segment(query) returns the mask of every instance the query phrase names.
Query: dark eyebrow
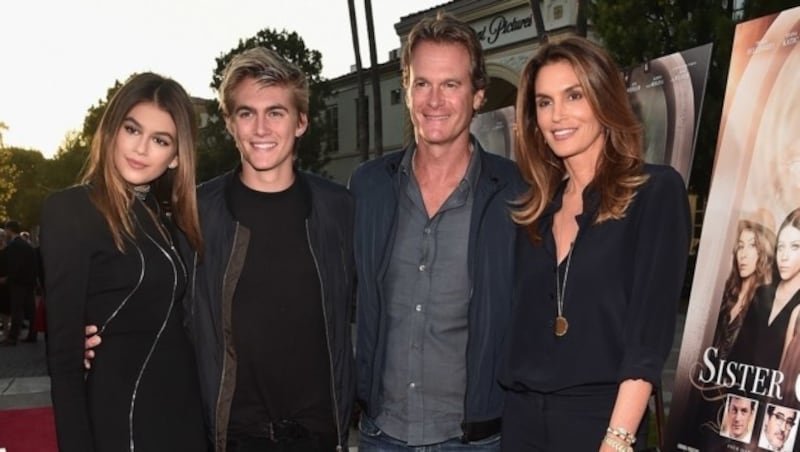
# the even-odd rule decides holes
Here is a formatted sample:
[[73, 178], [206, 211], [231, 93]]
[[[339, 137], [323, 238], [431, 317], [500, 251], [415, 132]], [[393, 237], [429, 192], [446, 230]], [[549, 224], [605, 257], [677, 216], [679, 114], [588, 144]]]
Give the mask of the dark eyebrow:
[[[130, 122], [134, 124], [137, 128], [142, 129], [143, 129], [142, 125], [134, 118], [132, 116], [128, 116], [122, 121], [125, 122]], [[152, 134], [163, 137], [166, 137], [173, 141], [175, 141], [175, 139], [172, 135], [171, 133], [162, 131], [157, 131]]]
[[[578, 83], [567, 87], [562, 90], [564, 93], [572, 91], [577, 89], [581, 89], [582, 91], [582, 85]], [[538, 93], [535, 93], [535, 98], [539, 99], [540, 98], [544, 98], [549, 99], [553, 98], [550, 95]]]
[[131, 116], [126, 116], [123, 121], [124, 122], [131, 122], [136, 126], [140, 128], [142, 128], [141, 124], [135, 119]]

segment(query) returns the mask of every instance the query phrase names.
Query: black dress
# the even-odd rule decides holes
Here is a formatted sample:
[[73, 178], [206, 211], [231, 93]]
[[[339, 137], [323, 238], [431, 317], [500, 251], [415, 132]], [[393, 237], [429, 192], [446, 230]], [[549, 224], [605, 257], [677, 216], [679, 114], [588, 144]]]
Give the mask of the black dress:
[[[55, 194], [46, 201], [42, 213], [41, 240], [47, 292], [48, 360], [59, 447], [60, 452], [132, 452], [203, 451], [207, 450], [193, 351], [182, 325], [183, 314], [180, 301], [186, 285], [186, 271], [168, 237], [163, 235], [142, 201], [136, 199], [131, 210], [136, 240], [125, 240], [125, 253], [120, 253], [114, 245], [108, 225], [90, 200], [88, 186], [77, 186]], [[83, 369], [84, 327], [87, 323], [101, 327], [102, 344], [96, 348], [97, 354], [88, 373]]]
[[751, 306], [744, 318], [742, 326], [730, 352], [729, 360], [772, 369], [778, 369], [783, 351], [787, 331], [792, 312], [800, 303], [800, 293], [795, 293], [771, 322], [769, 318], [771, 313], [777, 287], [777, 283], [757, 287]]

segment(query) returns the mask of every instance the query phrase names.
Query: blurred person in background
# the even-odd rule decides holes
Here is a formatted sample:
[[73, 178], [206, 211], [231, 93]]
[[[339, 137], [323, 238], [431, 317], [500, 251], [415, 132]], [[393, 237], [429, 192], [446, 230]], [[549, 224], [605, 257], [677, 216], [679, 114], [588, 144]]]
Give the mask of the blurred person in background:
[[[8, 274], [3, 279], [6, 283], [8, 290], [10, 303], [11, 325], [8, 336], [0, 345], [11, 346], [16, 346], [22, 331], [25, 318], [33, 319], [35, 306], [34, 296], [36, 287], [38, 283], [37, 257], [34, 249], [30, 243], [21, 236], [22, 231], [18, 222], [14, 220], [9, 220], [4, 224], [8, 242], [6, 249], [6, 255], [8, 266]], [[37, 334], [33, 324], [29, 324], [27, 335], [24, 341], [29, 342], [36, 342]]]

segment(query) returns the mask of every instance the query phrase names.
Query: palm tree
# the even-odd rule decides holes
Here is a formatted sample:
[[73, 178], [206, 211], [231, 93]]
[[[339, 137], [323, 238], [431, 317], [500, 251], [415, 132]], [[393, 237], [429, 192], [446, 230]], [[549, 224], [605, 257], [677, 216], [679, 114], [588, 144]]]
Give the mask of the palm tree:
[[4, 122], [0, 121], [0, 149], [4, 148], [3, 135], [3, 131], [5, 131], [9, 130], [9, 129], [8, 125]]
[[373, 18], [371, 0], [365, 0], [365, 10], [369, 47], [371, 70], [371, 80], [373, 95], [374, 147], [376, 156], [381, 156], [383, 151], [382, 144], [382, 108], [379, 65], [378, 66]]
[[541, 9], [540, 0], [529, 0], [530, 6], [531, 6], [532, 14], [537, 33], [540, 38], [542, 44], [549, 42], [549, 37], [546, 32], [544, 26], [544, 22], [542, 13]]
[[588, 15], [587, 12], [588, 5], [586, 0], [578, 0], [577, 22], [576, 27], [576, 34], [583, 37], [587, 37], [587, 19]]
[[369, 159], [368, 117], [368, 112], [366, 107], [365, 88], [364, 84], [361, 60], [354, 0], [348, 0], [348, 4], [352, 38], [355, 55], [358, 92], [357, 103], [357, 148], [363, 162]]

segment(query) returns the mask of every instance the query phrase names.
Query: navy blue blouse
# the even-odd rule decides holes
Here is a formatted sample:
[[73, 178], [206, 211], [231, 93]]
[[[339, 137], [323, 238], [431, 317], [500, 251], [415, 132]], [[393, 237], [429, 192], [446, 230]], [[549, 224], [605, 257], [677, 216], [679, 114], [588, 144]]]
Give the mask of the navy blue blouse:
[[599, 193], [587, 190], [584, 194], [584, 212], [576, 217], [579, 229], [574, 245], [563, 297], [563, 315], [569, 322], [568, 332], [560, 338], [554, 334], [554, 325], [557, 311], [556, 284], [563, 281], [567, 258], [557, 265], [554, 237], [552, 233], [553, 215], [560, 209], [565, 182], [540, 220], [541, 243], [533, 245], [524, 227], [518, 228], [513, 319], [506, 372], [501, 380], [504, 386], [519, 391], [582, 393], [598, 386], [616, 385], [625, 379], [643, 379], [658, 386], [664, 362], [672, 345], [677, 307], [684, 278], [691, 229], [687, 194], [681, 176], [669, 166], [646, 165], [645, 171], [650, 177], [639, 189], [624, 218], [593, 224], [599, 202]]

